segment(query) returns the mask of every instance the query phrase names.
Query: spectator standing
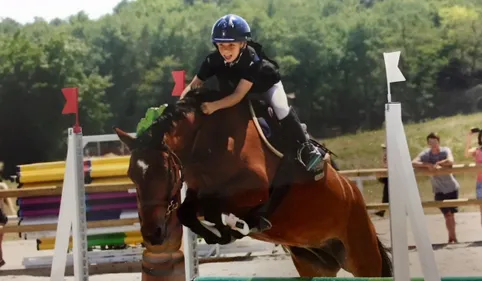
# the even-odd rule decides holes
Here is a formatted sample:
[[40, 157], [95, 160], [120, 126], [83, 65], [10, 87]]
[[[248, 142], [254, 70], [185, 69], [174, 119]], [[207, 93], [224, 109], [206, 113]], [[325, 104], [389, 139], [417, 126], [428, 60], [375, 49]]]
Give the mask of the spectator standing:
[[[472, 128], [469, 132], [466, 139], [465, 157], [469, 158], [473, 158], [477, 165], [482, 165], [482, 131], [478, 128]], [[476, 182], [476, 199], [482, 199], [482, 171], [479, 171], [477, 175]], [[472, 138], [474, 134], [478, 134], [477, 140], [479, 145], [471, 148]], [[482, 225], [482, 205], [480, 205], [481, 221]]]
[[[426, 137], [427, 143], [429, 147], [420, 152], [412, 162], [414, 168], [426, 168], [431, 171], [445, 167], [452, 167], [454, 162], [454, 158], [450, 148], [444, 146], [440, 146], [440, 138], [437, 134], [432, 132]], [[454, 199], [458, 199], [460, 186], [453, 174], [446, 174], [444, 175], [435, 175], [431, 176], [432, 189], [434, 194], [435, 201], [440, 201]], [[455, 215], [458, 211], [458, 207], [444, 207], [440, 209], [444, 216], [447, 230], [448, 232], [448, 243], [457, 243]]]

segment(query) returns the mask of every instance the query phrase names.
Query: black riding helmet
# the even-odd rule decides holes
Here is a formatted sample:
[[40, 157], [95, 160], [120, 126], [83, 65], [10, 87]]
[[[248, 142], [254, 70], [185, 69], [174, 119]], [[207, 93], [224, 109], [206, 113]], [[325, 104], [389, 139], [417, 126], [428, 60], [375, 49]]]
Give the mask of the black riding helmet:
[[247, 22], [242, 17], [233, 14], [229, 14], [222, 17], [215, 22], [212, 29], [211, 38], [213, 44], [219, 43], [234, 42], [245, 42], [251, 39], [251, 31], [249, 26]]

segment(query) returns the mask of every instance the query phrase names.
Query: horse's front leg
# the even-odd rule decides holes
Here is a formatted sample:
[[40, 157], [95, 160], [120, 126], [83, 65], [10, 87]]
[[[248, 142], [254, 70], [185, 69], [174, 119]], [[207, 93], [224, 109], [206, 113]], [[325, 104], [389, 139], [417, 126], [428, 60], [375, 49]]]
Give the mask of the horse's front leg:
[[198, 219], [197, 214], [200, 206], [200, 202], [195, 192], [189, 189], [187, 189], [186, 197], [184, 201], [178, 209], [177, 214], [180, 222], [185, 226], [195, 233], [200, 236], [205, 240], [207, 244], [227, 244], [232, 242], [232, 238], [228, 230], [223, 228], [219, 229], [219, 225], [211, 224], [205, 221], [202, 222]]

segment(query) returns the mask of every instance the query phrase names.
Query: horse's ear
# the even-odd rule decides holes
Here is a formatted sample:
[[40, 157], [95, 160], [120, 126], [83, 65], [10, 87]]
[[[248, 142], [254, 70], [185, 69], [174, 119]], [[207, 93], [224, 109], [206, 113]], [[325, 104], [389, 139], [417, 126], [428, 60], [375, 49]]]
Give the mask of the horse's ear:
[[121, 142], [122, 142], [127, 146], [129, 150], [132, 150], [136, 139], [124, 131], [116, 127], [113, 127], [114, 132], [115, 131], [119, 138]]

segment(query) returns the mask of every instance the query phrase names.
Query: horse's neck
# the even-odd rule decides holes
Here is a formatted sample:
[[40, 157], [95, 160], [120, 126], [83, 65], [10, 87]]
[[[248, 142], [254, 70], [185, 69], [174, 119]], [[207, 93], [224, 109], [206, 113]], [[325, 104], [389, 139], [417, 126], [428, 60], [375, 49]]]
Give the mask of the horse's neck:
[[[186, 145], [180, 153], [189, 159], [182, 160], [193, 165], [186, 165], [187, 174], [186, 179], [189, 185], [201, 186], [199, 188], [220, 188], [234, 192], [237, 187], [235, 183], [239, 177], [243, 177], [243, 182], [251, 183], [255, 186], [267, 188], [275, 172], [278, 159], [263, 143], [252, 120], [246, 103], [242, 103], [233, 107], [222, 110], [204, 118], [202, 125], [193, 138], [190, 145]], [[199, 178], [203, 178], [203, 183], [199, 182]]]
[[236, 106], [219, 111], [214, 114], [207, 116], [198, 116], [194, 118], [202, 118], [202, 120], [192, 121], [193, 126], [191, 130], [182, 132], [182, 137], [178, 137], [179, 141], [182, 142], [182, 147], [178, 147], [178, 152], [183, 155], [184, 161], [197, 163], [210, 160], [205, 158], [220, 157], [227, 152], [240, 155], [240, 144], [245, 143], [245, 129], [246, 117], [242, 116], [243, 112], [239, 110], [238, 106]]

